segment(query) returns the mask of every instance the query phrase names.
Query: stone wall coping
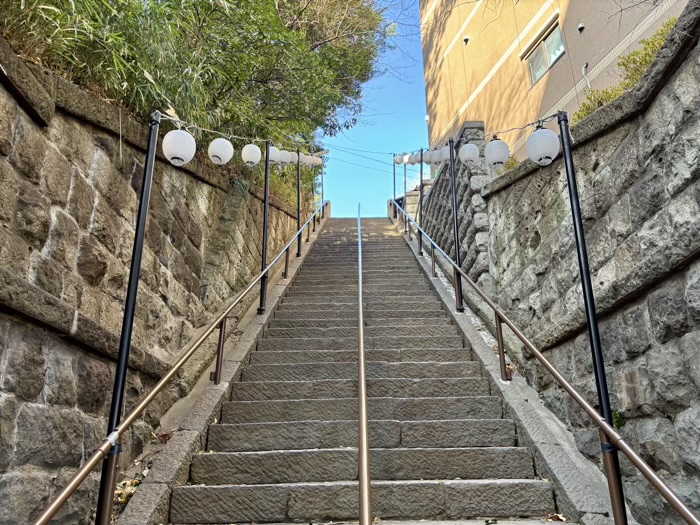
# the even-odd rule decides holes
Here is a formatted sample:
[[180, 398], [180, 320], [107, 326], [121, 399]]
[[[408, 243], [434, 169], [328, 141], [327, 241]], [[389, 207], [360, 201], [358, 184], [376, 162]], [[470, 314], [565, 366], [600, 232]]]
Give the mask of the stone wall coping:
[[[700, 36], [700, 1], [691, 0], [678, 20], [676, 29], [663, 45], [656, 58], [640, 83], [635, 87], [610, 103], [598, 109], [571, 128], [574, 150], [605, 133], [624, 122], [632, 119], [647, 109], [696, 44]], [[517, 166], [489, 183], [481, 193], [484, 198], [497, 193], [536, 172], [541, 167], [527, 158]], [[554, 162], [562, 162], [561, 157]]]
[[[148, 127], [127, 110], [108, 103], [55, 73], [25, 60], [16, 54], [6, 40], [0, 37], [0, 82], [13, 96], [18, 103], [38, 125], [44, 127], [48, 125], [57, 111], [76, 117], [92, 125], [105, 129], [145, 152], [148, 138]], [[229, 187], [229, 179], [236, 175], [230, 170], [217, 170], [196, 158], [185, 166], [177, 168], [203, 182], [227, 192]], [[270, 195], [270, 204], [293, 218], [297, 218], [296, 210], [286, 204], [274, 195]], [[253, 183], [248, 181], [248, 190], [251, 195], [261, 201], [265, 200], [263, 190]], [[168, 162], [159, 148], [156, 157], [163, 162]]]
[[[612, 525], [612, 521], [607, 518], [610, 507], [606, 482], [602, 473], [578, 451], [573, 436], [561, 421], [541, 403], [537, 391], [532, 388], [522, 376], [515, 376], [511, 382], [503, 382], [500, 377], [500, 367], [497, 354], [488, 345], [477, 328], [470, 319], [470, 311], [454, 313], [454, 293], [442, 271], [438, 270], [443, 278], [433, 278], [429, 255], [419, 256], [416, 241], [410, 242], [400, 227], [400, 233], [418, 262], [421, 269], [428, 278], [454, 321], [469, 342], [476, 357], [481, 362], [492, 389], [502, 397], [509, 417], [515, 421], [521, 442], [532, 449], [538, 476], [550, 479], [555, 493], [558, 511], [582, 525], [604, 524]], [[390, 217], [395, 226], [399, 221]], [[630, 520], [630, 525], [638, 525], [634, 520]]]
[[[219, 385], [210, 384], [200, 395], [161, 452], [156, 455], [149, 473], [117, 520], [115, 525], [157, 525], [169, 522], [170, 498], [173, 486], [185, 485], [189, 477], [189, 467], [194, 455], [206, 449], [207, 436], [209, 426], [219, 420], [223, 403], [230, 398], [232, 383], [240, 380], [241, 369], [249, 360], [249, 355], [255, 348], [290, 285], [294, 280], [329, 218], [321, 221], [301, 257], [290, 260], [289, 277], [276, 283], [268, 292], [266, 312], [260, 316], [256, 314], [238, 338], [229, 337], [225, 344], [222, 380]], [[147, 447], [143, 454], [150, 454]]]

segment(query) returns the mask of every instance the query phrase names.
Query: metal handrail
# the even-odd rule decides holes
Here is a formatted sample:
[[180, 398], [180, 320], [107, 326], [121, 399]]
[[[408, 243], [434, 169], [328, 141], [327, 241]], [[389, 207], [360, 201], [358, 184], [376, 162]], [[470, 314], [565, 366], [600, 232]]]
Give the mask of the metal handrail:
[[362, 249], [362, 238], [360, 206], [358, 203], [357, 233], [358, 237], [358, 427], [359, 441], [358, 445], [359, 473], [359, 483], [360, 525], [371, 525], [372, 521], [371, 512], [369, 457], [368, 421], [366, 376], [366, 362], [364, 348], [363, 290]]
[[[228, 307], [211, 322], [200, 336], [189, 344], [182, 355], [168, 372], [142, 400], [134, 407], [115, 430], [101, 444], [93, 453], [86, 463], [80, 468], [67, 485], [35, 521], [33, 525], [46, 525], [60, 509], [86, 478], [117, 443], [119, 439], [176, 374], [180, 369], [201, 346], [212, 332], [223, 323], [229, 314], [272, 268], [297, 240], [299, 236], [325, 207], [329, 201], [325, 201], [312, 215], [278, 254], [257, 276], [244, 290], [240, 292]], [[289, 269], [285, 267], [285, 274]], [[217, 369], [220, 364], [217, 360]]]
[[656, 489], [670, 505], [689, 525], [700, 525], [700, 519], [680, 500], [676, 494], [634, 450], [625, 440], [571, 385], [513, 323], [505, 314], [451, 258], [440, 248], [394, 199], [392, 203], [408, 222], [412, 223], [415, 227], [418, 235], [424, 236], [432, 246], [431, 253], [434, 263], [434, 249], [442, 255], [488, 305], [495, 313], [497, 323], [499, 354], [504, 362], [503, 338], [500, 324], [506, 324], [516, 336], [525, 346], [540, 362], [561, 386], [588, 415], [599, 428], [602, 441], [610, 442], [623, 452], [632, 463]]

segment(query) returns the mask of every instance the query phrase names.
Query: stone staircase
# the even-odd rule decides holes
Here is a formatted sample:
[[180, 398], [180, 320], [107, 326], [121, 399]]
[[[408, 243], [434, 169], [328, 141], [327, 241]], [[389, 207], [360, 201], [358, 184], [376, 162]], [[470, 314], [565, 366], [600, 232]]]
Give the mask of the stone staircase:
[[[233, 385], [231, 401], [224, 404], [220, 422], [209, 427], [208, 451], [194, 457], [188, 485], [173, 489], [170, 521], [179, 524], [353, 520], [358, 516], [357, 405], [357, 251], [356, 220], [330, 219], [242, 373], [241, 381]], [[367, 219], [363, 221], [364, 310], [368, 377], [373, 515], [386, 519], [461, 519], [481, 517], [540, 517], [555, 510], [550, 483], [537, 479], [530, 450], [519, 446], [513, 420], [503, 418], [502, 400], [494, 396], [470, 350], [404, 242], [387, 219]]]

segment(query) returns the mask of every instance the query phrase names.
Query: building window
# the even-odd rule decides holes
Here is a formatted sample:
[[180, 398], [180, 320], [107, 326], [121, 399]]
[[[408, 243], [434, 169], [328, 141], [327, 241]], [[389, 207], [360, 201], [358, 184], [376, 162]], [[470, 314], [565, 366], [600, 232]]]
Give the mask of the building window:
[[531, 80], [531, 84], [535, 85], [564, 53], [565, 49], [560, 27], [557, 25], [532, 51], [526, 58], [528, 64]]

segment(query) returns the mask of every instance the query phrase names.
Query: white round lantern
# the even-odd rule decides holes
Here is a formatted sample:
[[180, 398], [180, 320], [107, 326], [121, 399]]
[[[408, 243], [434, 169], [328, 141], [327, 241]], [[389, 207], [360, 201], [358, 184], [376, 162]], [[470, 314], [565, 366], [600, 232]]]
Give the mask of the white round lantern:
[[448, 145], [443, 147], [440, 151], [440, 157], [441, 161], [445, 162], [450, 160], [450, 146]]
[[408, 154], [404, 154], [403, 159], [403, 164], [409, 164], [410, 162], [410, 155]]
[[300, 160], [298, 155], [296, 152], [292, 151], [293, 152], [289, 152], [290, 159], [290, 163], [293, 164], [297, 164]]
[[432, 163], [431, 162], [431, 151], [429, 150], [423, 152], [423, 163], [428, 164]]
[[499, 139], [494, 139], [486, 145], [485, 152], [486, 161], [490, 166], [497, 167], [503, 166], [510, 156], [510, 151], [508, 145], [503, 141]]
[[290, 152], [289, 152], [285, 150], [281, 150], [279, 154], [279, 164], [284, 165], [290, 164]]
[[441, 150], [439, 149], [433, 149], [431, 155], [431, 164], [435, 165], [439, 165], [442, 162], [441, 157]]
[[395, 163], [401, 165], [403, 162], [403, 156], [399, 155], [396, 155], [394, 161]]
[[185, 130], [170, 130], [164, 137], [162, 145], [163, 155], [175, 166], [183, 166], [192, 160], [195, 154], [196, 148], [196, 142], [193, 136]]
[[528, 139], [526, 147], [530, 159], [541, 166], [547, 166], [555, 159], [559, 152], [559, 138], [555, 132], [551, 130], [543, 128], [538, 128]]
[[226, 138], [215, 138], [209, 145], [208, 150], [208, 154], [212, 162], [217, 165], [224, 165], [230, 161], [234, 154], [234, 149], [232, 144]]
[[458, 154], [461, 162], [467, 164], [472, 164], [478, 161], [479, 157], [479, 148], [474, 144], [468, 143], [463, 145], [460, 149]]
[[299, 155], [300, 163], [305, 167], [309, 167], [310, 165], [309, 161], [309, 157], [305, 154], [304, 153], [300, 153]]
[[259, 163], [262, 157], [262, 153], [260, 149], [257, 145], [253, 144], [248, 144], [242, 148], [241, 154], [242, 160], [246, 166], [251, 167], [255, 166]]
[[277, 147], [273, 146], [269, 146], [269, 156], [270, 164], [275, 164], [280, 162], [280, 151]]

